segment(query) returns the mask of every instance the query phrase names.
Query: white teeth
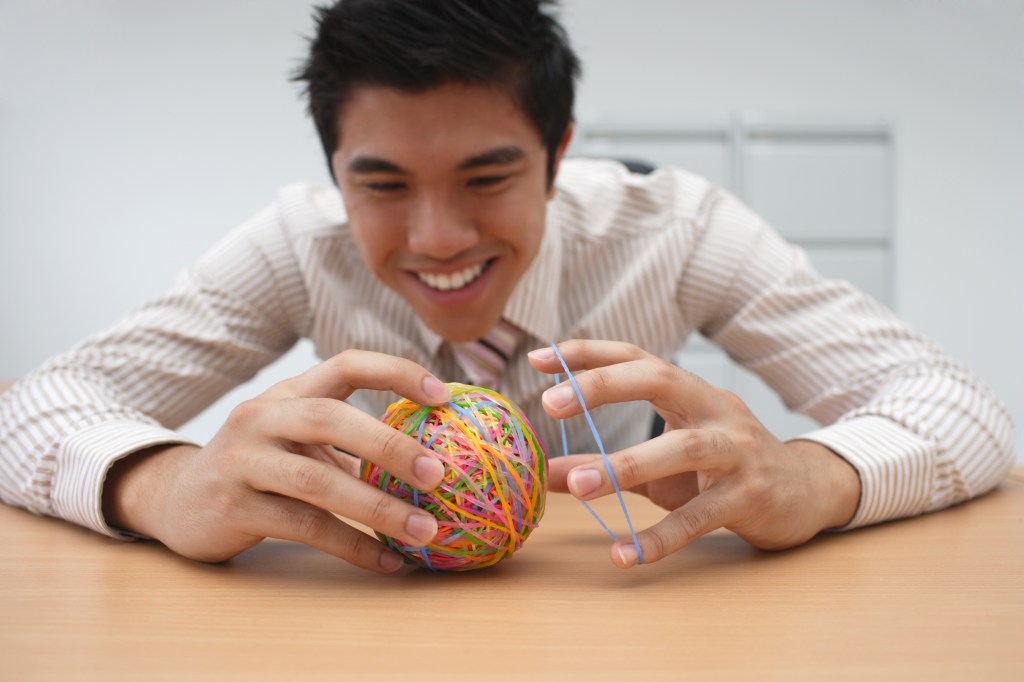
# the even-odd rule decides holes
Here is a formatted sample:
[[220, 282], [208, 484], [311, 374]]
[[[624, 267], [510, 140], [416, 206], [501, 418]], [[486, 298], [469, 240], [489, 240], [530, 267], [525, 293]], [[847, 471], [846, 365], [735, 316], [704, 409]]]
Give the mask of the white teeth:
[[482, 272], [484, 268], [484, 263], [479, 263], [457, 272], [446, 274], [438, 274], [419, 272], [417, 274], [420, 280], [432, 288], [441, 291], [448, 291], [462, 288], [476, 279]]

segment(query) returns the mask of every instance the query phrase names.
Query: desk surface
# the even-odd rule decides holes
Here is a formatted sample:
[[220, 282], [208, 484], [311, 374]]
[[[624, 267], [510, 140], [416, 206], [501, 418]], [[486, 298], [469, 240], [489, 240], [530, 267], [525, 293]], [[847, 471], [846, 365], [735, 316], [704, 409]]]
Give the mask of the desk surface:
[[[227, 563], [212, 566], [181, 559], [155, 543], [120, 543], [55, 520], [0, 506], [0, 679], [446, 679], [676, 679], [681, 677], [819, 679], [1024, 679], [1024, 475], [1019, 469], [993, 493], [969, 504], [920, 518], [819, 538], [796, 551], [760, 553], [723, 530], [656, 564], [622, 572], [607, 561], [607, 538], [581, 505], [570, 498], [552, 495], [543, 524], [514, 559], [478, 573], [440, 574], [411, 570], [392, 576], [370, 575], [308, 548], [269, 540]], [[659, 519], [659, 511], [640, 497], [628, 497], [632, 517], [642, 526]], [[614, 529], [623, 526], [613, 499], [596, 507]]]

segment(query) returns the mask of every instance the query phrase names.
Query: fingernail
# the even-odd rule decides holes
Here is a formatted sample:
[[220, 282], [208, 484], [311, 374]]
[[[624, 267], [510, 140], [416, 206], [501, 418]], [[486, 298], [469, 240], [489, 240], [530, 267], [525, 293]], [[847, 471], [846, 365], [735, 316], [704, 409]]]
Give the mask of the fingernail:
[[407, 519], [405, 527], [406, 532], [415, 545], [421, 546], [429, 544], [437, 534], [438, 528], [436, 519], [420, 514], [413, 514]]
[[527, 354], [531, 358], [540, 361], [547, 361], [552, 359], [556, 356], [550, 347], [546, 347], [531, 351]]
[[419, 480], [432, 484], [432, 488], [440, 482], [444, 474], [444, 468], [442, 463], [434, 457], [429, 455], [424, 455], [416, 458], [413, 466], [414, 472]]
[[575, 395], [571, 385], [564, 383], [545, 391], [542, 397], [542, 402], [547, 406], [553, 409], [558, 410], [567, 406], [574, 399]]
[[601, 482], [601, 476], [599, 472], [593, 469], [575, 469], [570, 472], [568, 479], [568, 483], [570, 490], [574, 496], [582, 498], [597, 490]]
[[623, 566], [627, 568], [636, 564], [638, 560], [638, 555], [636, 549], [633, 545], [619, 545], [615, 550]]
[[403, 564], [403, 559], [398, 555], [393, 552], [387, 551], [383, 551], [380, 555], [378, 562], [379, 567], [385, 572], [389, 573], [397, 571]]
[[446, 402], [450, 399], [450, 395], [447, 386], [432, 376], [426, 376], [422, 382], [422, 388], [427, 397], [434, 402], [441, 403]]

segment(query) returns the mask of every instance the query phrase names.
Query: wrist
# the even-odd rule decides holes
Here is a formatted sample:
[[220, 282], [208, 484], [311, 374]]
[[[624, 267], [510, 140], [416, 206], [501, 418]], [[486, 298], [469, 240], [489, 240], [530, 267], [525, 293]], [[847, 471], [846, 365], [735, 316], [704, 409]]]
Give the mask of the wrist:
[[160, 491], [167, 490], [176, 468], [184, 459], [183, 455], [200, 449], [191, 445], [160, 445], [132, 453], [115, 462], [108, 472], [104, 482], [102, 498], [103, 515], [108, 525], [114, 528], [149, 537], [158, 538], [158, 524], [161, 515], [159, 508]]
[[815, 497], [821, 504], [820, 518], [822, 530], [840, 528], [851, 522], [860, 504], [861, 487], [859, 475], [854, 467], [834, 451], [820, 444], [811, 441], [795, 440], [786, 444], [795, 449], [809, 461], [813, 463], [812, 478], [816, 485]]

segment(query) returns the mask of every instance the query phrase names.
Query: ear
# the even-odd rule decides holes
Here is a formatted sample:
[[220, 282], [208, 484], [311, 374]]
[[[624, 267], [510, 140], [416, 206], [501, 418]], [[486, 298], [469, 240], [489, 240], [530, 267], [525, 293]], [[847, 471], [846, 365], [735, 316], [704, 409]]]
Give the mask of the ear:
[[547, 198], [549, 200], [553, 198], [555, 194], [555, 181], [561, 161], [571, 141], [574, 131], [574, 121], [570, 121], [560, 142], [556, 150], [552, 166], [552, 170], [551, 181], [548, 189]]

